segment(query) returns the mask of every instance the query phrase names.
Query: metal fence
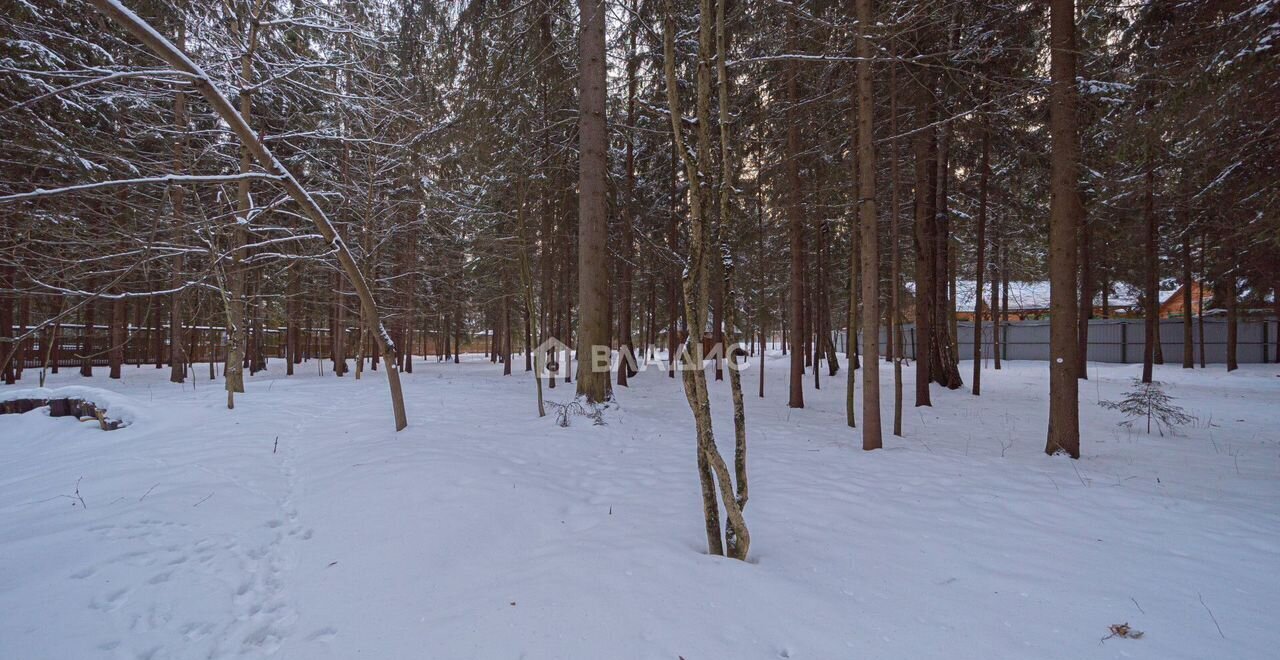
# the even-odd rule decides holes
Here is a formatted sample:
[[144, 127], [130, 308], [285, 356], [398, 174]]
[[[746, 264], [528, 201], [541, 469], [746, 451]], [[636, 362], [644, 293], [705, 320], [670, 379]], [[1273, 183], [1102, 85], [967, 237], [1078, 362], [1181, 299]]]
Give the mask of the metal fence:
[[[1140, 319], [1089, 320], [1088, 359], [1092, 361], [1114, 363], [1142, 363], [1145, 344], [1145, 322]], [[1047, 361], [1049, 357], [1049, 321], [1012, 322], [1000, 324], [1000, 356], [1006, 360], [1034, 360]], [[1274, 363], [1280, 360], [1280, 348], [1277, 344], [1280, 326], [1276, 319], [1251, 319], [1237, 321], [1237, 362], [1242, 363]], [[1226, 363], [1227, 323], [1224, 318], [1206, 318], [1203, 322], [1204, 336], [1203, 349], [1205, 363]], [[1181, 362], [1183, 347], [1183, 319], [1161, 319], [1159, 326], [1159, 340], [1166, 362]], [[962, 322], [957, 325], [958, 357], [964, 360], [972, 356], [975, 327], [973, 322]], [[981, 328], [982, 352], [984, 359], [994, 356], [994, 334], [997, 330], [991, 322], [983, 322]], [[909, 324], [903, 326], [906, 357], [915, 358], [915, 327]], [[1194, 362], [1201, 362], [1200, 319], [1193, 319], [1192, 334]], [[886, 349], [886, 330], [881, 327], [880, 343], [882, 354]], [[842, 348], [845, 344], [845, 333], [841, 332], [837, 342]]]

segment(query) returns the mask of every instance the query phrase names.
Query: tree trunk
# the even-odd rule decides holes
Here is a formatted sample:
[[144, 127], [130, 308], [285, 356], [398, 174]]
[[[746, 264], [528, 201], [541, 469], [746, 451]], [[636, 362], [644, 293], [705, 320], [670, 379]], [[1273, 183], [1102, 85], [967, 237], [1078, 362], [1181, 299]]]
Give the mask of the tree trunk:
[[125, 298], [117, 298], [111, 301], [109, 360], [109, 379], [120, 379], [122, 375], [122, 365], [124, 361], [124, 353], [127, 334], [127, 312]]
[[[1199, 339], [1200, 361], [1200, 366], [1202, 369], [1207, 368], [1207, 359], [1205, 349], [1204, 300], [1203, 286], [1198, 289], [1198, 296], [1197, 307], [1199, 312], [1197, 322]], [[1207, 279], [1206, 263], [1207, 247], [1207, 232], [1201, 232], [1200, 268], [1201, 278], [1203, 280]], [[1280, 302], [1279, 298], [1276, 302]]]
[[1142, 383], [1151, 383], [1153, 379], [1153, 365], [1155, 361], [1155, 351], [1159, 341], [1157, 325], [1159, 321], [1158, 274], [1158, 236], [1157, 221], [1154, 205], [1154, 162], [1152, 149], [1148, 147], [1148, 160], [1145, 178], [1144, 201], [1144, 212], [1146, 235], [1144, 258], [1145, 281], [1144, 292], [1144, 342]]
[[929, 71], [922, 69], [917, 72], [915, 95], [915, 122], [919, 127], [913, 138], [915, 177], [914, 230], [915, 252], [915, 336], [916, 406], [931, 406], [930, 391], [934, 312], [935, 216], [935, 129], [927, 127], [932, 120], [931, 91], [927, 83]]
[[1227, 301], [1227, 324], [1226, 367], [1228, 372], [1238, 369], [1237, 353], [1238, 349], [1238, 300], [1237, 277], [1234, 272], [1230, 272], [1226, 277]]
[[[231, 230], [231, 260], [227, 275], [228, 290], [226, 298], [228, 328], [228, 339], [224, 375], [228, 409], [234, 409], [234, 394], [244, 392], [243, 364], [246, 352], [245, 303], [245, 270], [242, 263], [246, 255], [244, 247], [251, 206], [250, 183], [246, 178], [237, 185], [236, 221]], [[247, 122], [252, 116], [252, 62], [258, 34], [258, 16], [244, 16], [237, 14], [235, 32], [248, 34], [244, 51], [240, 57], [239, 115]], [[253, 158], [249, 144], [253, 137], [242, 137], [240, 141], [240, 174], [252, 172]]]
[[[627, 76], [627, 116], [625, 160], [626, 198], [620, 204], [620, 213], [623, 225], [622, 248], [620, 259], [622, 286], [619, 315], [618, 386], [628, 386], [628, 378], [636, 374], [636, 362], [632, 341], [633, 295], [633, 259], [634, 243], [632, 214], [634, 210], [636, 180], [634, 150], [634, 137], [636, 114], [637, 73], [639, 61], [636, 55], [637, 20], [634, 16], [628, 23], [626, 72]], [[632, 12], [637, 11], [637, 0], [632, 0]]]
[[861, 233], [862, 316], [863, 348], [863, 450], [882, 448], [879, 389], [879, 251], [878, 221], [876, 207], [876, 158], [874, 150], [872, 80], [871, 61], [872, 51], [868, 34], [872, 23], [872, 0], [857, 0], [858, 30], [857, 44], [859, 59], [857, 66], [858, 88], [858, 103], [859, 221]]
[[990, 170], [990, 130], [985, 118], [982, 125], [982, 133], [979, 190], [979, 200], [975, 247], [976, 251], [974, 323], [972, 350], [973, 371], [972, 380], [972, 395], [980, 396], [981, 384], [983, 324], [983, 278], [985, 271], [986, 227], [987, 223]]
[[[80, 375], [84, 377], [92, 377], [92, 355], [94, 351], [95, 311], [96, 306], [91, 299], [84, 305], [83, 321], [79, 354], [81, 358]], [[89, 286], [93, 287], [92, 279]]]
[[297, 263], [290, 263], [287, 269], [286, 330], [286, 375], [294, 376], [294, 365], [301, 361], [301, 353], [299, 345], [299, 328], [297, 322], [301, 281], [298, 271], [300, 267]]
[[[608, 214], [607, 201], [608, 135], [605, 122], [606, 89], [605, 16], [604, 0], [579, 0], [581, 20], [580, 40], [579, 185], [578, 266], [578, 295], [579, 305], [577, 343], [579, 357], [577, 393], [589, 403], [602, 403], [611, 397], [608, 363], [609, 345], [608, 308], [609, 298], [607, 228]], [[598, 367], [596, 358], [602, 350], [605, 358], [604, 370]]]
[[934, 294], [934, 317], [930, 374], [937, 383], [951, 389], [958, 389], [963, 383], [959, 373], [956, 337], [956, 316], [954, 307], [955, 293], [952, 240], [950, 225], [949, 196], [951, 126], [943, 123], [939, 136], [936, 162], [937, 172], [937, 196], [933, 234], [935, 242], [933, 253], [935, 260], [932, 287]]
[[[684, 356], [683, 380], [687, 399], [693, 413], [697, 431], [698, 463], [709, 552], [744, 560], [749, 550], [750, 537], [733, 489], [732, 478], [715, 445], [705, 371], [702, 367], [701, 329], [706, 322], [708, 307], [708, 255], [716, 247], [707, 244], [709, 234], [706, 221], [707, 197], [701, 164], [710, 164], [710, 73], [712, 20], [710, 0], [701, 0], [697, 79], [697, 157], [693, 156], [684, 146], [678, 89], [675, 72], [675, 34], [673, 11], [668, 0], [663, 23], [664, 65], [669, 113], [676, 150], [684, 159], [689, 187], [689, 204], [690, 208], [688, 265], [683, 282], [684, 304], [686, 324], [690, 330]], [[715, 500], [716, 483], [727, 517], [726, 544], [720, 540], [719, 509]]]
[[[790, 268], [789, 297], [789, 330], [792, 343], [790, 362], [789, 397], [788, 406], [794, 408], [804, 408], [803, 379], [805, 355], [803, 349], [797, 350], [798, 339], [805, 337], [804, 304], [804, 230], [800, 196], [799, 158], [800, 154], [798, 118], [795, 109], [799, 103], [798, 86], [798, 65], [793, 61], [789, 61], [785, 73], [787, 102], [785, 119], [787, 123], [785, 145], [786, 207], [787, 213]], [[789, 50], [794, 51], [796, 44], [796, 19], [788, 12], [787, 23], [787, 41]]]
[[1051, 0], [1050, 124], [1051, 142], [1051, 185], [1049, 245], [1050, 305], [1050, 405], [1046, 447], [1046, 454], [1066, 453], [1074, 459], [1080, 455], [1079, 431], [1078, 382], [1075, 374], [1077, 341], [1076, 235], [1079, 227], [1080, 205], [1078, 185], [1079, 159], [1076, 106], [1075, 0]]
[[[861, 233], [860, 228], [863, 221], [860, 195], [861, 191], [860, 114], [861, 97], [851, 94], [855, 105], [853, 109], [854, 123], [852, 139], [852, 168], [851, 185], [858, 200], [857, 211], [850, 216], [850, 240], [848, 292], [846, 326], [846, 354], [851, 365], [847, 375], [845, 404], [847, 427], [856, 428], [856, 406], [855, 399], [857, 368], [854, 357], [858, 341], [858, 304], [861, 263]], [[857, 85], [861, 78], [855, 80], [855, 94], [859, 91]]]
[[[903, 331], [904, 320], [901, 305], [901, 256], [899, 174], [900, 147], [896, 138], [890, 142], [892, 152], [890, 163], [891, 209], [891, 283], [890, 312], [891, 321], [889, 337], [890, 355], [893, 361], [894, 375], [894, 436], [902, 437], [903, 394], [902, 361], [904, 354]], [[897, 80], [896, 76], [897, 64], [894, 60], [897, 50], [892, 50], [890, 58], [890, 134], [896, 137], [898, 131]]]
[[[187, 357], [184, 352], [183, 315], [182, 297], [179, 289], [183, 281], [185, 260], [180, 251], [174, 258], [170, 286], [174, 291], [170, 298], [169, 336], [170, 340], [170, 383], [185, 383]], [[174, 141], [174, 172], [180, 173], [186, 170], [185, 153], [187, 124], [186, 93], [180, 88], [175, 95], [174, 108], [175, 125], [180, 136]], [[186, 215], [185, 202], [185, 188], [180, 184], [171, 189], [175, 233], [180, 232]], [[185, 18], [180, 16], [178, 22], [177, 47], [185, 49]]]
[[1087, 380], [1088, 341], [1089, 335], [1089, 321], [1092, 317], [1094, 290], [1091, 249], [1091, 228], [1082, 204], [1079, 214], [1079, 307], [1077, 317], [1077, 357], [1076, 370], [1078, 380]]
[[[14, 296], [6, 293], [0, 293], [0, 338], [10, 340], [15, 336], [13, 325], [13, 304]], [[17, 372], [14, 365], [17, 360], [21, 359], [15, 350], [14, 345], [8, 342], [0, 344], [3, 351], [2, 355], [4, 359], [0, 366], [0, 373], [5, 384], [10, 385], [15, 384], [17, 377]], [[0, 266], [0, 287], [7, 289], [13, 289], [13, 266]], [[8, 241], [9, 237], [7, 230], [3, 240]]]
[[[738, 331], [738, 302], [734, 287], [735, 265], [728, 239], [736, 233], [730, 223], [730, 191], [734, 189], [730, 159], [729, 130], [731, 119], [728, 107], [728, 86], [725, 14], [725, 5], [730, 0], [717, 0], [716, 5], [716, 53], [718, 92], [720, 153], [719, 234], [723, 242], [720, 247], [724, 272], [721, 302], [730, 343], [726, 348], [722, 331], [720, 349], [729, 362], [730, 382], [733, 411], [735, 442], [734, 462], [735, 502], [740, 519], [748, 499], [748, 483], [745, 414], [739, 359], [740, 338]], [[726, 530], [726, 551], [729, 556], [745, 560], [749, 543], [749, 536], [740, 539], [737, 534], [746, 532], [745, 524], [731, 523]]]
[[989, 310], [992, 322], [993, 346], [993, 367], [996, 371], [1001, 369], [1001, 336], [1003, 328], [1001, 321], [999, 295], [1004, 280], [1006, 276], [1001, 265], [1002, 248], [998, 223], [995, 229], [992, 245], [992, 255], [991, 262], [992, 278]]
[[[1193, 311], [1191, 291], [1194, 283], [1192, 275], [1191, 238], [1190, 227], [1184, 222], [1184, 233], [1182, 245], [1182, 271], [1183, 335], [1182, 368], [1187, 369], [1194, 369], [1194, 353], [1192, 315]], [[1184, 221], [1187, 219], [1184, 206]]]

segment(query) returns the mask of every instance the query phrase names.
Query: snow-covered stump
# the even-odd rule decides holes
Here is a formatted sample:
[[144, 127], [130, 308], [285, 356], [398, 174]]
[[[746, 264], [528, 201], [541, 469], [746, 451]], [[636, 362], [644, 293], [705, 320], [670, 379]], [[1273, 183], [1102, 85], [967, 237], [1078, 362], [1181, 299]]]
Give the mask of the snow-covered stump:
[[44, 388], [23, 389], [5, 393], [0, 400], [0, 414], [22, 414], [47, 406], [51, 417], [73, 416], [82, 421], [95, 419], [102, 430], [115, 430], [130, 425], [133, 417], [130, 406], [118, 400], [120, 395], [94, 388], [78, 387], [69, 387], [55, 390]]

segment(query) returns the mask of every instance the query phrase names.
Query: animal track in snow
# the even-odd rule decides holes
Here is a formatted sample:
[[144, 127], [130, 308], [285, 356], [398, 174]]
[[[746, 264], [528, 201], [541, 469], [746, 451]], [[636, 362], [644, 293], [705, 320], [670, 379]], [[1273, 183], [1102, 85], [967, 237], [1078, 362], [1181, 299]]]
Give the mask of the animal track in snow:
[[89, 605], [90, 608], [105, 611], [113, 611], [118, 609], [122, 606], [130, 591], [128, 588], [120, 588], [109, 592], [100, 598], [96, 597], [92, 599]]
[[331, 626], [327, 626], [313, 632], [307, 637], [308, 641], [327, 642], [332, 641], [337, 635], [337, 629]]

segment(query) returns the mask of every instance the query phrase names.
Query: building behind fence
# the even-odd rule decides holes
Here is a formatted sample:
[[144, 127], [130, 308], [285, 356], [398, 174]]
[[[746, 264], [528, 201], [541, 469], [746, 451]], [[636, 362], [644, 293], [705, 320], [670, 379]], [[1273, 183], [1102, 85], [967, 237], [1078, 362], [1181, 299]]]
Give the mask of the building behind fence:
[[[1111, 363], [1142, 363], [1145, 344], [1144, 320], [1139, 319], [1095, 319], [1089, 321], [1088, 360]], [[1049, 357], [1049, 320], [1001, 323], [998, 329], [1000, 336], [1000, 357], [1004, 360], [1032, 360], [1047, 361]], [[1280, 360], [1280, 326], [1276, 319], [1250, 319], [1237, 321], [1237, 362], [1242, 363], [1274, 363]], [[1204, 340], [1204, 363], [1226, 363], [1228, 323], [1224, 318], [1203, 318]], [[1161, 319], [1159, 337], [1165, 362], [1181, 363], [1183, 347], [1183, 320], [1179, 319]], [[972, 322], [960, 322], [958, 326], [958, 358], [967, 360], [972, 356], [975, 327]], [[981, 333], [983, 359], [994, 357], [994, 334], [997, 330], [991, 322], [983, 322]], [[905, 357], [915, 358], [915, 325], [903, 325]], [[1200, 319], [1196, 317], [1192, 324], [1194, 362], [1201, 362]], [[882, 326], [880, 336], [881, 353], [886, 351], [886, 329]], [[846, 343], [843, 331], [837, 341], [842, 349]]]

